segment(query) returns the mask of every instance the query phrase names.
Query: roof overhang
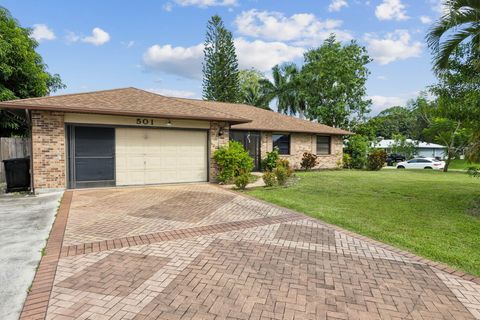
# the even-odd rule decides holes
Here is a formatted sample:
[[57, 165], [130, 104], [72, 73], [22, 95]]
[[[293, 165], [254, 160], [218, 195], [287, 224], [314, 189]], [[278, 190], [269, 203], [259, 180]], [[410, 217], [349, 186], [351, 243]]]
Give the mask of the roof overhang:
[[81, 113], [90, 114], [109, 115], [143, 117], [147, 117], [171, 119], [194, 120], [199, 120], [216, 121], [227, 122], [231, 124], [240, 124], [253, 122], [252, 120], [244, 118], [205, 117], [193, 115], [183, 115], [163, 113], [147, 112], [140, 112], [129, 110], [101, 110], [101, 108], [94, 110], [86, 110], [82, 108], [74, 107], [64, 107], [44, 105], [39, 106], [28, 104], [23, 105], [17, 102], [14, 104], [10, 104], [7, 102], [0, 102], [0, 109], [17, 109], [41, 111], [53, 111], [71, 113]]

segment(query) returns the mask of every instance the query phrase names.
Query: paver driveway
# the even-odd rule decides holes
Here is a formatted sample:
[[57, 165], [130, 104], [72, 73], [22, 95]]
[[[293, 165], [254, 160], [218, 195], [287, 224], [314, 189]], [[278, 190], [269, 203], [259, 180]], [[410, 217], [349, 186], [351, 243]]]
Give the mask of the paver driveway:
[[[478, 279], [457, 276], [440, 270], [413, 256], [378, 244], [299, 214], [210, 185], [209, 184], [142, 188], [68, 191], [54, 229], [52, 243], [47, 250], [46, 265], [40, 267], [42, 285], [34, 286], [32, 293], [37, 300], [27, 299], [23, 317], [41, 318], [38, 288], [50, 288], [46, 318], [51, 319], [471, 319], [480, 318], [480, 285], [475, 283]], [[49, 272], [55, 275], [48, 287]]]

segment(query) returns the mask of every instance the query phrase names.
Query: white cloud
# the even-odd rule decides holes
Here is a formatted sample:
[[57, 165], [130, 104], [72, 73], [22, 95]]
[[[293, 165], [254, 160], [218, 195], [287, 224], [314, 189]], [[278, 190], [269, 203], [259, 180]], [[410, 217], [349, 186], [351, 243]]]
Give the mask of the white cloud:
[[400, 21], [409, 19], [406, 13], [405, 6], [400, 0], [384, 0], [381, 4], [376, 7], [375, 14], [379, 20], [395, 20]]
[[427, 24], [427, 25], [432, 23], [432, 18], [428, 16], [420, 16], [420, 20], [423, 24]]
[[339, 29], [342, 24], [341, 20], [328, 19], [323, 21], [316, 18], [314, 14], [305, 13], [295, 14], [289, 17], [284, 16], [281, 12], [261, 11], [253, 9], [243, 12], [237, 16], [234, 22], [237, 28], [238, 33], [247, 36], [255, 37], [275, 41], [285, 41], [292, 42], [296, 45], [306, 45], [310, 46], [317, 45], [325, 39], [332, 33], [336, 34], [338, 40], [348, 40], [352, 39], [352, 35], [347, 31]]
[[243, 38], [237, 38], [235, 41], [235, 45], [239, 62], [239, 67], [242, 69], [254, 68], [264, 72], [266, 71], [270, 71], [274, 65], [297, 59], [302, 57], [305, 50], [304, 48], [294, 46], [290, 46], [282, 42], [265, 42], [260, 40], [256, 40], [251, 43]]
[[107, 32], [102, 29], [98, 27], [95, 27], [92, 31], [92, 35], [90, 36], [85, 37], [81, 39], [84, 42], [92, 44], [97, 46], [102, 45], [109, 41], [110, 40], [110, 36]]
[[[181, 76], [187, 78], [198, 79], [202, 79], [202, 67], [204, 43], [189, 47], [175, 47], [168, 44], [166, 45], [154, 45], [147, 49], [143, 56], [143, 64], [149, 70], [158, 71]], [[251, 42], [243, 38], [234, 39], [240, 69], [256, 68], [261, 71], [269, 71], [274, 65], [301, 58], [305, 50], [304, 48], [292, 46], [286, 44], [282, 42], [265, 42], [260, 40], [256, 40]]]
[[418, 57], [421, 55], [423, 44], [418, 41], [412, 41], [410, 34], [407, 30], [396, 30], [393, 32], [387, 34], [385, 38], [380, 38], [374, 34], [366, 34], [364, 38], [367, 44], [369, 54], [373, 57], [374, 60], [382, 65], [388, 64], [397, 60], [404, 60], [409, 58]]
[[332, 0], [328, 8], [329, 11], [332, 12], [339, 11], [344, 7], [348, 7], [348, 3], [347, 0]]
[[408, 100], [406, 97], [388, 96], [374, 95], [369, 97], [372, 101], [372, 105], [370, 114], [372, 115], [376, 115], [380, 112], [388, 108], [395, 106], [405, 106]]
[[144, 90], [148, 91], [162, 95], [171, 97], [186, 98], [198, 98], [197, 94], [195, 92], [184, 90], [171, 89], [163, 88], [149, 88]]
[[43, 24], [34, 24], [32, 30], [31, 37], [39, 42], [43, 41], [44, 40], [54, 40], [56, 37], [52, 29], [50, 29], [47, 25]]
[[387, 77], [382, 75], [380, 75], [376, 77], [378, 80], [383, 80], [381, 81], [387, 80]]
[[238, 4], [237, 0], [175, 0], [175, 3], [179, 4], [181, 6], [195, 6], [203, 8], [215, 6], [234, 6], [238, 5]]
[[201, 79], [202, 75], [201, 71], [202, 67], [203, 53], [204, 45], [200, 44], [190, 47], [173, 47], [169, 44], [165, 45], [154, 45], [147, 49], [143, 56], [143, 62], [147, 69], [178, 75], [187, 78]]

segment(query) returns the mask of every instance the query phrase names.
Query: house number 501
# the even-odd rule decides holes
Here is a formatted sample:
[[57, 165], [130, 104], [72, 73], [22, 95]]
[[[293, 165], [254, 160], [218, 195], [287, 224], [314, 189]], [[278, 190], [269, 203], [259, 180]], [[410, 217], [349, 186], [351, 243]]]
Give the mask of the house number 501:
[[137, 124], [140, 125], [154, 125], [154, 121], [153, 119], [137, 118], [136, 121]]

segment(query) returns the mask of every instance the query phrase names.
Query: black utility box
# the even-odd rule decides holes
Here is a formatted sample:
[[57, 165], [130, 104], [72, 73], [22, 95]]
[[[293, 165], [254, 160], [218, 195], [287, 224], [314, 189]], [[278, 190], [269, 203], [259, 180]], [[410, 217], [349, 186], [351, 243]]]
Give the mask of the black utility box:
[[6, 183], [6, 192], [10, 192], [25, 191], [30, 190], [30, 158], [28, 157], [26, 158], [20, 158], [4, 160], [3, 161], [5, 169]]

